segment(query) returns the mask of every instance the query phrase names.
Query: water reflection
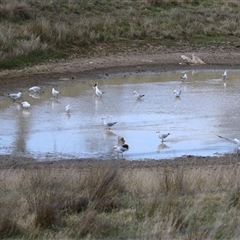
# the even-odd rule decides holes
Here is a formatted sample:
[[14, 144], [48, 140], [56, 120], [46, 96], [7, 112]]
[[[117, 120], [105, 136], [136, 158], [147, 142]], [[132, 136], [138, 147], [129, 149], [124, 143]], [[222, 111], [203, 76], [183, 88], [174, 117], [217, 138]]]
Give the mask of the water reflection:
[[165, 143], [162, 143], [158, 145], [158, 152], [159, 152], [164, 149], [169, 148]]
[[40, 99], [40, 95], [37, 93], [29, 93], [29, 96], [36, 99]]
[[60, 105], [60, 101], [57, 99], [52, 99], [52, 108], [55, 108], [59, 106]]
[[13, 148], [13, 152], [17, 154], [22, 153], [20, 154], [24, 154], [26, 153], [26, 149], [28, 138], [28, 134], [31, 129], [31, 127], [29, 123], [30, 115], [30, 111], [22, 108], [21, 104], [19, 103], [14, 103], [13, 105], [17, 106], [17, 112], [15, 112], [14, 117], [16, 120], [16, 136], [13, 140], [12, 144]]
[[103, 135], [103, 139], [105, 140], [110, 137], [116, 136], [117, 135], [113, 132], [109, 130], [106, 130], [105, 128]]
[[71, 118], [71, 114], [69, 113], [64, 114], [66, 115], [66, 119], [69, 120]]
[[[216, 135], [239, 138], [238, 132], [240, 127], [239, 114], [240, 94], [240, 72], [229, 72], [227, 80], [221, 80], [221, 71], [193, 72], [184, 71], [188, 76], [188, 80], [182, 83], [179, 72], [172, 73], [122, 76], [120, 75], [98, 81], [101, 89], [105, 92], [101, 99], [94, 94], [92, 87], [96, 82], [89, 82], [67, 81], [64, 86], [55, 86], [61, 93], [58, 99], [53, 99], [51, 87], [47, 88], [37, 96], [33, 96], [26, 91], [23, 94], [22, 99], [29, 102], [33, 108], [29, 110], [23, 110], [19, 102], [13, 102], [8, 97], [0, 102], [1, 126], [1, 145], [0, 154], [12, 153], [29, 154], [37, 157], [52, 156], [73, 157], [84, 158], [88, 157], [101, 158], [110, 158], [114, 157], [113, 145], [117, 145], [117, 136], [124, 136], [130, 147], [129, 151], [124, 154], [124, 158], [131, 160], [146, 158], [158, 159], [175, 157], [189, 154], [205, 156], [235, 151], [230, 143], [219, 140]], [[159, 144], [159, 140], [155, 133], [157, 129], [165, 129], [171, 133], [171, 138], [167, 143]], [[100, 119], [105, 116], [109, 117], [109, 120], [118, 122], [109, 130], [104, 128]], [[132, 93], [136, 90], [145, 94], [144, 99], [135, 99]], [[175, 98], [172, 92], [176, 89], [182, 91], [181, 98]], [[74, 110], [73, 114], [66, 113], [65, 107], [68, 103]]]

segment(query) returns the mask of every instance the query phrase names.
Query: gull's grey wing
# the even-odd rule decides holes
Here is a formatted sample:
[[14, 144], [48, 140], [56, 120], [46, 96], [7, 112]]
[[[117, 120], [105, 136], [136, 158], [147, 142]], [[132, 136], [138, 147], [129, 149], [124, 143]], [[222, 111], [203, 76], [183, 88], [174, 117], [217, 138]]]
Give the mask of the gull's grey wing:
[[110, 127], [117, 123], [118, 122], [108, 122], [107, 125], [108, 126]]
[[240, 142], [238, 143], [238, 141], [235, 141], [239, 139], [235, 139], [227, 138], [222, 136], [216, 135], [220, 138], [222, 138], [230, 142], [235, 144], [240, 144]]

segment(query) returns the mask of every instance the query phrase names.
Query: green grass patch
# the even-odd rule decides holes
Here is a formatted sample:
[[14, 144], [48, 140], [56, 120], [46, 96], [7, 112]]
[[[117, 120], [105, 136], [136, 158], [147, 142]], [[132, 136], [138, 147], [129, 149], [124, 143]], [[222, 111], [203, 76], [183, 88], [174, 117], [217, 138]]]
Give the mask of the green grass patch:
[[68, 57], [71, 53], [72, 52], [66, 52], [58, 50], [59, 51], [50, 51], [50, 50], [47, 52], [32, 52], [31, 54], [27, 55], [22, 55], [15, 57], [10, 57], [0, 61], [0, 69], [8, 69], [19, 68], [29, 66], [50, 60], [55, 59], [63, 59]]

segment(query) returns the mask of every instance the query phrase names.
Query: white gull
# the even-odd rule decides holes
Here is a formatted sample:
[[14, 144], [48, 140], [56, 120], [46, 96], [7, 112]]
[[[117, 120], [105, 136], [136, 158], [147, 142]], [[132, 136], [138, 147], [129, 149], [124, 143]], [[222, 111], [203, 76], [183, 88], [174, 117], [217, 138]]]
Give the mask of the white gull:
[[99, 89], [97, 84], [95, 84], [94, 87], [95, 88], [95, 92], [96, 96], [101, 97], [103, 96], [101, 95], [105, 92], [103, 92]]
[[174, 96], [180, 98], [181, 92], [181, 90], [177, 91], [178, 90], [174, 90], [173, 94], [176, 95]]
[[25, 109], [29, 109], [31, 107], [30, 103], [26, 101], [22, 101], [21, 103], [23, 108]]
[[123, 154], [124, 152], [129, 150], [129, 146], [126, 144], [121, 145], [123, 146], [114, 146], [114, 150], [118, 155], [118, 157], [120, 153], [121, 154], [123, 158]]
[[158, 133], [158, 139], [159, 137], [162, 141], [163, 143], [164, 139], [165, 139], [171, 134], [169, 133], [163, 134], [162, 135], [160, 131], [155, 132]]
[[104, 126], [110, 130], [111, 127], [117, 123], [118, 122], [107, 122], [105, 117], [100, 118], [104, 121], [103, 122]]
[[60, 92], [56, 90], [53, 88], [52, 89], [52, 94], [54, 98], [57, 98]]
[[185, 74], [181, 77], [180, 78], [181, 80], [185, 82], [186, 80], [187, 82], [188, 76], [187, 78], [187, 74]]
[[20, 98], [21, 98], [22, 94], [22, 92], [17, 92], [19, 93], [9, 93], [8, 96], [15, 101]]
[[137, 99], [142, 99], [145, 95], [144, 94], [140, 94], [136, 91], [134, 91], [133, 94], [136, 98]]
[[226, 80], [227, 76], [227, 71], [224, 71], [223, 76], [222, 74], [222, 79], [225, 80]]
[[69, 114], [71, 110], [71, 108], [69, 104], [65, 107], [66, 112]]

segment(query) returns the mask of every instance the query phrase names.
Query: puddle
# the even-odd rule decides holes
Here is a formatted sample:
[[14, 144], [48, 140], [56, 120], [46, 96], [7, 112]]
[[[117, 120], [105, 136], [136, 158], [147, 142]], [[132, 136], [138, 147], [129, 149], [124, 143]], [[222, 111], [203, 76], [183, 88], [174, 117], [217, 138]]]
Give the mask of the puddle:
[[[162, 159], [178, 157], [185, 155], [212, 156], [216, 154], [222, 154], [236, 151], [234, 145], [215, 136], [220, 135], [232, 138], [240, 138], [240, 109], [240, 72], [232, 71], [228, 73], [228, 79], [224, 82], [221, 78], [222, 71], [204, 71], [194, 72], [180, 72], [157, 74], [150, 73], [143, 75], [116, 75], [98, 81], [100, 89], [105, 92], [102, 98], [96, 97], [90, 84], [95, 84], [93, 80], [84, 82], [80, 81], [68, 82], [59, 85], [55, 84], [55, 88], [61, 92], [58, 99], [54, 100], [51, 93], [51, 87], [43, 88], [43, 92], [33, 97], [26, 90], [23, 94], [23, 99], [29, 102], [33, 107], [28, 110], [23, 110], [19, 101], [15, 102], [8, 98], [0, 101], [1, 126], [0, 131], [0, 154], [14, 154], [34, 157], [39, 160], [50, 159], [87, 158], [108, 159], [113, 157], [117, 158], [113, 150], [114, 145], [117, 145], [117, 136], [123, 136], [130, 147], [129, 151], [124, 153], [124, 158], [129, 160], [150, 159]], [[109, 121], [118, 121], [109, 131], [104, 129], [101, 118], [108, 117]], [[158, 130], [170, 134], [163, 145], [157, 135]], [[145, 94], [144, 100], [135, 100], [133, 93], [136, 89], [141, 94]], [[175, 98], [173, 94], [174, 89], [182, 90], [181, 99]], [[181, 83], [180, 78], [184, 73], [189, 74], [187, 83]], [[66, 114], [65, 107], [69, 103], [71, 107], [71, 114]]]

